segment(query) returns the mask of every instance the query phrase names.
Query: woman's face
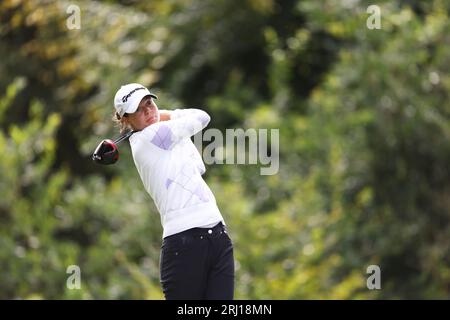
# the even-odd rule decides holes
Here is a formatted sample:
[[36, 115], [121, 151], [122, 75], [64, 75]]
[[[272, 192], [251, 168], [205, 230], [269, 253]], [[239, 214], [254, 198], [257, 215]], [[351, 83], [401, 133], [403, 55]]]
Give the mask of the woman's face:
[[142, 130], [146, 127], [154, 123], [159, 122], [160, 118], [158, 107], [150, 96], [145, 96], [141, 101], [136, 112], [130, 114], [126, 114], [125, 118], [128, 123], [133, 129], [138, 131]]

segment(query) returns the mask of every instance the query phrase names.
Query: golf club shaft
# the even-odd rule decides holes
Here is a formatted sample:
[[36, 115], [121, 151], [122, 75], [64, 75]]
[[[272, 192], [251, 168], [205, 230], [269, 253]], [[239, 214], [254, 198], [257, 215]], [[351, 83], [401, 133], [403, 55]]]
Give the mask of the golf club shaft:
[[135, 131], [130, 131], [126, 133], [115, 140], [114, 141], [115, 144], [117, 144], [126, 139], [130, 137], [134, 132]]

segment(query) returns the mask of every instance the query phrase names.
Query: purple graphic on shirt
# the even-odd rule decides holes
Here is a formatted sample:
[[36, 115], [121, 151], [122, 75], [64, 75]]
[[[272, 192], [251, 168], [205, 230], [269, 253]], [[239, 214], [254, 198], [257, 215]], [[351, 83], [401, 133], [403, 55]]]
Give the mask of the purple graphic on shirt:
[[156, 132], [154, 137], [151, 141], [153, 144], [161, 148], [161, 149], [168, 150], [171, 145], [173, 142], [172, 138], [173, 134], [171, 130], [168, 126], [164, 125], [161, 125]]
[[174, 180], [168, 179], [167, 178], [166, 182], [165, 186], [166, 184], [166, 189], [168, 189], [171, 184], [173, 181]]
[[176, 204], [176, 206], [170, 207], [169, 210], [176, 210], [201, 203], [210, 202], [213, 198], [208, 187], [202, 179], [197, 170], [192, 162], [187, 162], [177, 174], [174, 179], [166, 178], [165, 185], [167, 190], [171, 188], [170, 192], [175, 193], [183, 193], [183, 197], [184, 199], [183, 204]]
[[206, 126], [210, 120], [210, 117], [206, 114], [207, 115], [203, 115], [199, 116], [199, 119], [202, 124], [203, 127], [207, 127]]
[[203, 184], [199, 184], [195, 191], [194, 190], [194, 194], [198, 196], [200, 200], [202, 200], [204, 202], [208, 202], [208, 195], [205, 189]]

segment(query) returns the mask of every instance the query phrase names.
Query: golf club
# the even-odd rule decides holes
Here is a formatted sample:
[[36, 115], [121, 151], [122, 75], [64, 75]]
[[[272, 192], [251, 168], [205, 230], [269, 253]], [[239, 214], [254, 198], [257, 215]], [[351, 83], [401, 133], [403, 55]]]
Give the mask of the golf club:
[[97, 147], [94, 152], [92, 156], [92, 160], [97, 163], [105, 165], [114, 164], [119, 158], [119, 152], [117, 144], [129, 138], [135, 131], [129, 131], [113, 141], [109, 139], [102, 140]]

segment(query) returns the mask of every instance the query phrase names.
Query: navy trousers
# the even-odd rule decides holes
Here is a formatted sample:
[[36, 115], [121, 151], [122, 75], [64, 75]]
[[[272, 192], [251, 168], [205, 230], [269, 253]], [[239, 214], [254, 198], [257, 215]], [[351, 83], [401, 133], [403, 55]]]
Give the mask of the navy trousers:
[[220, 223], [212, 228], [193, 228], [164, 238], [161, 249], [160, 264], [160, 277], [162, 289], [167, 300], [195, 300], [199, 299], [214, 300], [232, 300], [234, 295], [234, 268], [233, 245], [224, 225]]

